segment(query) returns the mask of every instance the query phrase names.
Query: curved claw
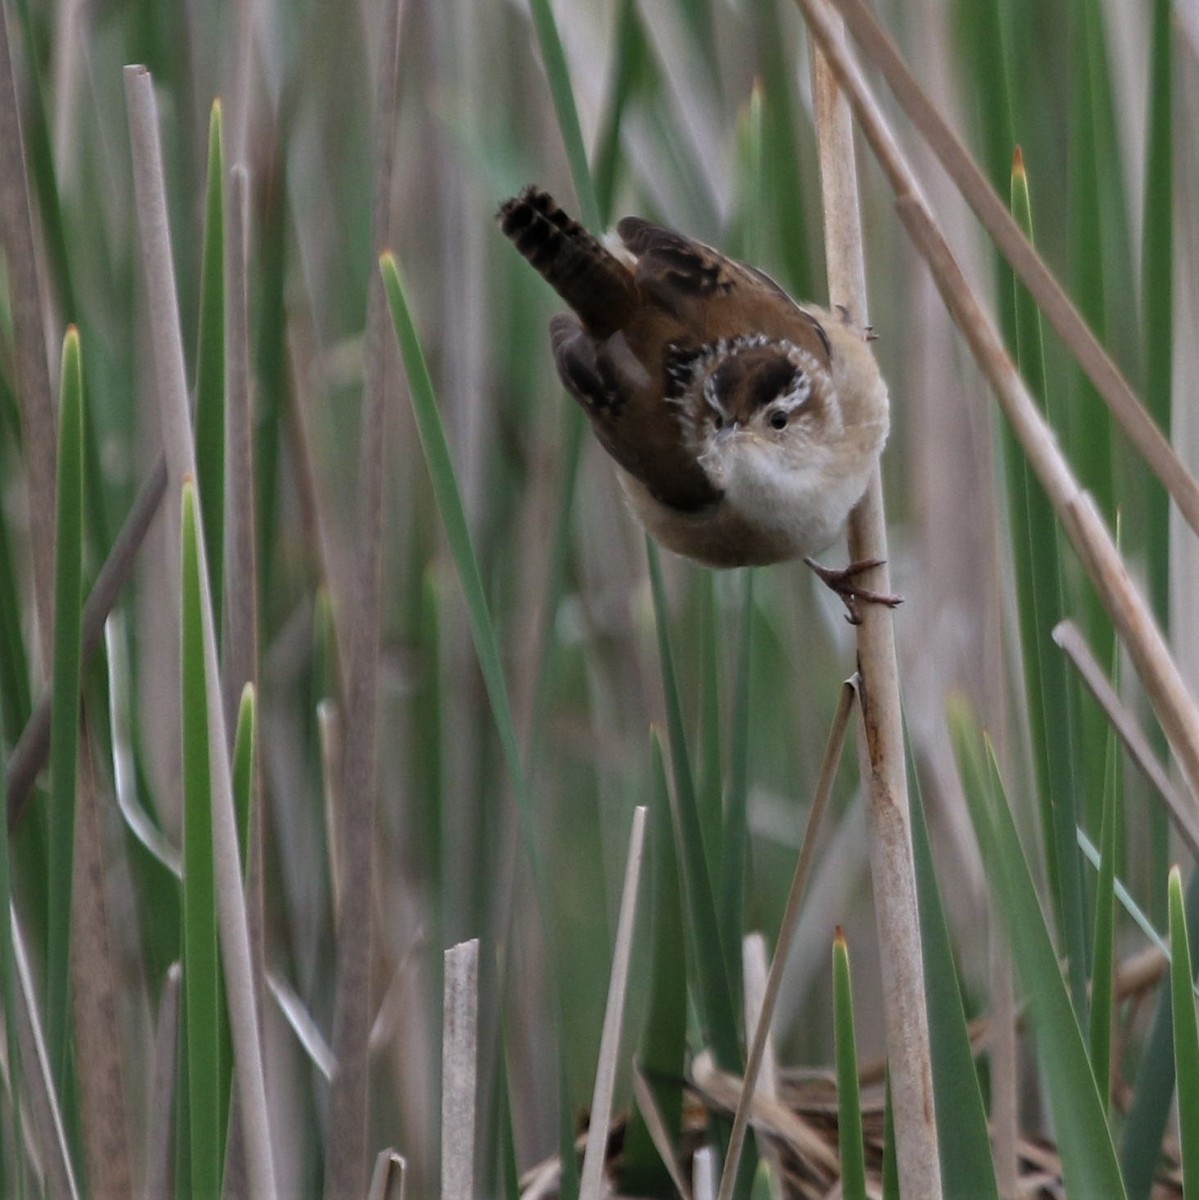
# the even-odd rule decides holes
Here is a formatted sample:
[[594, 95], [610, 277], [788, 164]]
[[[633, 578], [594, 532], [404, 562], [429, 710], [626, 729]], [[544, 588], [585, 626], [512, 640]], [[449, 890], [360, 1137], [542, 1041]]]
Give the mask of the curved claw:
[[858, 602], [883, 604], [893, 609], [903, 602], [903, 597], [896, 594], [882, 593], [856, 586], [852, 581], [855, 577], [872, 568], [884, 565], [885, 560], [879, 559], [860, 560], [840, 569], [825, 567], [808, 556], [803, 560], [826, 585], [840, 596], [847, 610], [846, 619], [852, 625], [860, 625], [862, 620]]

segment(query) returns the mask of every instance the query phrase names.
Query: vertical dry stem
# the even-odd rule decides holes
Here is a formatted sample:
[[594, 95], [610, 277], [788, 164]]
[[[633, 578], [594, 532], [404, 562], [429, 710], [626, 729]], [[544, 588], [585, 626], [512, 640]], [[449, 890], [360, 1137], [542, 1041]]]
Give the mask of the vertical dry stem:
[[12, 9], [6, 5], [0, 12], [0, 233], [3, 237], [16, 357], [16, 387], [25, 442], [24, 464], [28, 475], [28, 497], [35, 603], [44, 671], [51, 664], [55, 528], [57, 435], [35, 245], [16, 86], [12, 68], [7, 23]]
[[445, 968], [443, 1034], [442, 1139], [442, 1200], [468, 1200], [474, 1192], [478, 1042], [478, 1000], [479, 940], [472, 939], [445, 951]]
[[118, 1012], [118, 991], [110, 933], [110, 915], [105, 893], [105, 857], [99, 797], [90, 743], [89, 722], [81, 722], [80, 768], [75, 843], [76, 866], [72, 898], [72, 994], [87, 1184], [93, 1197], [125, 1196], [133, 1193]]
[[[205, 674], [207, 678], [213, 833], [221, 955], [224, 968], [236, 1075], [252, 1193], [259, 1200], [268, 1200], [277, 1194], [268, 1120], [264, 1068], [232, 792], [230, 757], [222, 698], [205, 541], [199, 537], [200, 592]], [[156, 106], [151, 76], [143, 66], [128, 66], [125, 75], [138, 220], [155, 355], [155, 366], [171, 496], [177, 499], [187, 478], [195, 476], [195, 461], [171, 247]]]
[[[859, 631], [861, 739], [860, 750], [870, 815], [872, 872], [884, 992], [886, 1032], [901, 1188], [905, 1195], [934, 1198], [941, 1194], [920, 931], [912, 850], [896, 652], [891, 611], [881, 605], [867, 605]], [[858, 323], [867, 324], [867, 306], [850, 109], [822, 53], [816, 52], [814, 79], [830, 303], [847, 307]], [[888, 558], [880, 473], [876, 468], [865, 496], [850, 516], [849, 549], [851, 561]], [[885, 563], [865, 585], [884, 592], [890, 591]]]
[[[335, 1070], [332, 1083], [325, 1193], [329, 1200], [360, 1197], [368, 1187], [369, 1089], [369, 1036], [372, 1013], [371, 964], [373, 912], [372, 894], [377, 778], [377, 725], [382, 576], [383, 480], [388, 355], [393, 353], [381, 278], [376, 270], [371, 275], [367, 314], [364, 410], [360, 456], [360, 507], [350, 671], [337, 832], [342, 854], [334, 1029]], [[400, 0], [389, 0], [383, 15], [383, 41], [376, 109], [373, 239], [377, 250], [387, 244], [394, 143]]]

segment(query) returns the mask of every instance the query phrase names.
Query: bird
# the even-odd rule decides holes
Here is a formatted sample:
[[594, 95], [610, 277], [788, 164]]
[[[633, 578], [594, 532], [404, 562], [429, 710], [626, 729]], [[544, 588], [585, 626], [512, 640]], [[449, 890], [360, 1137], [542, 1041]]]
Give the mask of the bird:
[[866, 560], [835, 570], [812, 558], [833, 544], [866, 488], [890, 431], [888, 392], [870, 345], [874, 331], [858, 325], [845, 307], [833, 311], [797, 302], [764, 272], [676, 231], [632, 215], [619, 221], [608, 245], [567, 214], [547, 192], [531, 184], [499, 206], [496, 218], [503, 233], [570, 308], [549, 321], [551, 352], [564, 389], [580, 404], [600, 444], [614, 462], [628, 505], [643, 528], [665, 548], [713, 568], [761, 566], [802, 558], [844, 599], [850, 623], [861, 623], [859, 600], [895, 606], [902, 598], [860, 588], [856, 578], [881, 561]]

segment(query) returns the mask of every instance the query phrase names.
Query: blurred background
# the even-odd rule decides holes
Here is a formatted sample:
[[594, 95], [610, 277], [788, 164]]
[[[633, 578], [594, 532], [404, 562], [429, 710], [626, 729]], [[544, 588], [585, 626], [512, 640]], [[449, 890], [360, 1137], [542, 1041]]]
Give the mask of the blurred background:
[[[558, 1148], [560, 1128], [589, 1105], [632, 811], [655, 789], [651, 731], [667, 721], [644, 539], [552, 369], [546, 327], [557, 301], [494, 227], [497, 203], [533, 181], [590, 224], [641, 213], [757, 263], [799, 297], [826, 304], [807, 42], [798, 9], [784, 0], [558, 0], [553, 5], [409, 0], [401, 6], [396, 95], [390, 97], [383, 4], [46, 0], [5, 5], [23, 131], [51, 372], [68, 322], [81, 330], [86, 398], [86, 579], [93, 578], [161, 444], [121, 67], [146, 63], [157, 93], [189, 383], [195, 374], [210, 105], [222, 98], [226, 164], [248, 171], [249, 316], [255, 461], [266, 966], [330, 1038], [337, 949], [319, 712], [345, 671], [359, 527], [365, 319], [379, 250], [394, 249], [428, 361], [495, 627], [526, 771], [547, 902], [539, 910], [514, 797], [394, 346], [387, 360], [375, 897], [371, 1150], [393, 1145], [409, 1160], [409, 1195], [433, 1194], [438, 1180], [442, 952], [467, 937], [481, 939], [480, 1186], [485, 1195]], [[1023, 147], [1038, 247], [1189, 463], [1199, 462], [1196, 168], [1199, 22], [1193, 5], [907, 0], [876, 7], [918, 77], [1006, 198], [1015, 144]], [[1043, 864], [1045, 822], [1024, 620], [1075, 618], [1140, 715], [1147, 710], [1073, 558], [1064, 552], [1061, 608], [1021, 611], [1020, 538], [1057, 539], [1050, 524], [1013, 534], [1011, 499], [1025, 488], [1022, 461], [895, 216], [886, 183], [864, 149], [859, 155], [874, 347], [890, 385], [894, 426], [883, 463], [905, 717], [971, 1017], [988, 1011], [988, 904], [945, 717], [947, 697], [962, 694], [995, 743], [1030, 858]], [[745, 891], [733, 923], [775, 937], [840, 684], [855, 668], [855, 642], [837, 601], [800, 565], [716, 574], [663, 553], [670, 633], [695, 784], [717, 829], [744, 797]], [[130, 813], [178, 847], [181, 831], [177, 616], [166, 505], [139, 554], [84, 689], [104, 715], [92, 726], [131, 1144], [141, 1146], [152, 1115], [153, 1035], [168, 964], [179, 956], [179, 889]], [[844, 926], [854, 958], [860, 1058], [883, 1055], [866, 815], [852, 751], [843, 765], [775, 1023], [782, 1064], [826, 1068], [832, 1057], [828, 953], [834, 925]], [[1046, 402], [1063, 446], [1108, 518], [1194, 686], [1199, 677], [1194, 537], [1174, 529], [1163, 494], [1051, 335], [1046, 341]], [[0, 330], [5, 753], [48, 677], [32, 596], [33, 526], [9, 311]], [[1080, 822], [1097, 842], [1104, 781], [1117, 778], [1127, 813], [1118, 872], [1153, 920], [1163, 922], [1170, 831], [1137, 775], [1108, 767], [1106, 726], [1079, 691], [1070, 747]], [[329, 1088], [275, 1002], [265, 1020], [272, 1122], [284, 1195], [320, 1190]], [[1012, 277], [911, 127], [895, 114], [895, 130], [968, 273], [1010, 334]], [[13, 834], [15, 904], [38, 930], [47, 889], [43, 791]], [[567, 155], [537, 15], [553, 12], [595, 191], [585, 197]], [[384, 229], [371, 231], [382, 115], [394, 101], [394, 163]], [[627, 1046], [644, 1022], [653, 963], [645, 936], [636, 959]], [[1151, 59], [1156, 22], [1173, 52], [1163, 86]], [[1125, 1013], [1132, 1063], [1146, 1010]], [[1027, 1124], [1039, 1123], [1035, 1080], [1025, 1086]], [[1151, 121], [1165, 86], [1165, 135]], [[1140, 949], [1142, 934], [1123, 931], [1120, 951]]]

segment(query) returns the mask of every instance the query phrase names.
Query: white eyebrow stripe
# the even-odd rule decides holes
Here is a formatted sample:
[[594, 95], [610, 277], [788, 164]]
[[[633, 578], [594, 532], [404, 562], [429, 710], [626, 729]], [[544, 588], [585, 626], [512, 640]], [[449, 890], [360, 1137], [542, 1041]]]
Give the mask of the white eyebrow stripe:
[[716, 387], [715, 374], [709, 374], [704, 381], [702, 391], [704, 400], [711, 409], [723, 417], [727, 417], [728, 413], [725, 407], [720, 401]]
[[785, 411], [789, 413], [803, 406], [810, 398], [812, 394], [812, 387], [811, 376], [807, 371], [803, 371], [796, 386], [781, 395], [767, 406], [768, 411]]

